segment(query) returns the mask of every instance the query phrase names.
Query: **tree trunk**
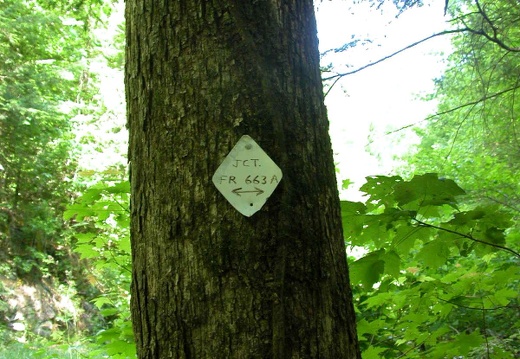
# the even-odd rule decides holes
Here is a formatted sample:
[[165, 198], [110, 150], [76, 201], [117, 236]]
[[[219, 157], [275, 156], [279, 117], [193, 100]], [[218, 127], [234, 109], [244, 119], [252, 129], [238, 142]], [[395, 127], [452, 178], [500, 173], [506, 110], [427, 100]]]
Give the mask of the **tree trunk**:
[[[139, 358], [360, 358], [358, 347], [342, 230], [338, 195], [320, 74], [313, 0], [127, 0], [127, 52], [126, 79], [130, 142], [132, 209], [131, 237], [133, 262], [132, 315]], [[261, 210], [249, 218], [232, 207], [212, 183], [213, 174], [242, 134], [251, 136], [283, 171], [283, 179]]]

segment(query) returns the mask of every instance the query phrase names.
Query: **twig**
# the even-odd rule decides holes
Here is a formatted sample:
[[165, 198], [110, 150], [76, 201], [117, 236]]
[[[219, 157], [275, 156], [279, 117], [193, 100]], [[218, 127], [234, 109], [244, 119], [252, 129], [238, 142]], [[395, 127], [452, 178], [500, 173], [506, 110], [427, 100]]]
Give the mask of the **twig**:
[[469, 106], [473, 106], [485, 101], [502, 95], [508, 92], [516, 90], [520, 88], [520, 84], [518, 84], [513, 87], [494, 93], [490, 95], [486, 95], [481, 98], [452, 108], [444, 111], [438, 112], [425, 118], [424, 119], [414, 123], [406, 125], [395, 130], [387, 132], [384, 134], [389, 135], [400, 131], [414, 126], [422, 122], [424, 122], [434, 118], [440, 116], [456, 111]]
[[486, 312], [484, 306], [484, 302], [482, 298], [482, 312], [483, 334], [485, 341], [487, 358], [490, 359], [490, 348], [488, 336], [487, 327], [487, 323]]
[[470, 29], [463, 28], [459, 29], [447, 30], [437, 33], [433, 34], [427, 37], [413, 43], [397, 51], [378, 60], [351, 71], [343, 73], [338, 73], [334, 75], [327, 77], [323, 78], [324, 81], [335, 79], [339, 77], [340, 78], [345, 76], [354, 74], [372, 66], [376, 65], [397, 55], [426, 41], [439, 36], [446, 35], [467, 31]]
[[457, 307], [466, 309], [470, 310], [487, 311], [493, 311], [501, 309], [514, 309], [517, 307], [511, 306], [497, 306], [492, 308], [476, 307], [464, 306], [466, 305], [459, 304], [452, 301], [441, 298], [437, 296], [435, 296], [435, 298], [443, 302], [453, 305]]
[[417, 219], [418, 218], [411, 218], [422, 227], [427, 227], [443, 231], [449, 233], [454, 234], [459, 236], [473, 241], [479, 243], [491, 246], [495, 248], [504, 250], [509, 252], [520, 258], [520, 253], [510, 248], [504, 246], [489, 242], [478, 239], [468, 234], [461, 233], [450, 229], [430, 224]]
[[475, 0], [476, 5], [479, 13], [492, 30], [492, 35], [488, 34], [484, 29], [484, 27], [480, 30], [467, 29], [472, 33], [483, 36], [490, 41], [496, 44], [502, 48], [508, 51], [515, 52], [520, 52], [520, 47], [511, 47], [507, 45], [501, 40], [498, 38], [498, 34], [497, 27], [489, 17], [481, 6], [479, 1]]

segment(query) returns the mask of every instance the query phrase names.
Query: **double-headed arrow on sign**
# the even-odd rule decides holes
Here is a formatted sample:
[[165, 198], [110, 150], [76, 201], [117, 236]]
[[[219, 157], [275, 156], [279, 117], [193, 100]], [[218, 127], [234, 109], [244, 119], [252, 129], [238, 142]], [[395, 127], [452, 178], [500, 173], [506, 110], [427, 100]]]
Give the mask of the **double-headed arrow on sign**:
[[233, 190], [232, 189], [232, 193], [237, 194], [235, 195], [241, 196], [241, 194], [248, 193], [256, 193], [257, 196], [263, 194], [264, 192], [263, 190], [256, 187], [255, 188], [254, 186], [255, 190], [242, 190], [242, 188], [237, 188]]

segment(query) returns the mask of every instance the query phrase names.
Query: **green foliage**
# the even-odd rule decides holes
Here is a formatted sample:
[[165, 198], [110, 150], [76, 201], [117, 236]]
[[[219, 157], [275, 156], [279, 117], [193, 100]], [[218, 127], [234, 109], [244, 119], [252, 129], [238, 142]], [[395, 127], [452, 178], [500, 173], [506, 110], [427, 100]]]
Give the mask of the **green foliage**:
[[[415, 178], [392, 185], [386, 202], [399, 213], [401, 222], [383, 223], [383, 216], [369, 218], [393, 229], [387, 233], [391, 248], [406, 246], [408, 251], [398, 252], [401, 259], [401, 276], [397, 278], [383, 271], [378, 277], [379, 288], [363, 288], [371, 299], [380, 297], [382, 288], [407, 296], [414, 294], [420, 304], [407, 310], [422, 314], [423, 321], [416, 331], [417, 339], [421, 333], [431, 333], [423, 342], [413, 340], [401, 349], [395, 340], [394, 349], [411, 357], [420, 351], [427, 357], [511, 358], [520, 355], [518, 336], [520, 330], [519, 289], [520, 229], [518, 219], [520, 212], [520, 167], [518, 127], [518, 90], [520, 33], [517, 22], [520, 15], [518, 3], [510, 0], [490, 1], [449, 1], [452, 24], [464, 30], [453, 38], [453, 53], [449, 56], [448, 68], [442, 77], [436, 80], [436, 93], [430, 97], [439, 101], [437, 113], [429, 117], [416, 131], [422, 142], [404, 158], [407, 164], [399, 171], [407, 176], [419, 172], [434, 172], [453, 179], [467, 191], [463, 196], [452, 186], [453, 199], [448, 200], [445, 194], [439, 195], [440, 201], [417, 201], [404, 204], [416, 189], [409, 189], [411, 194], [399, 190], [399, 186], [411, 187]], [[445, 184], [439, 181], [436, 192]], [[386, 333], [384, 328], [374, 335]], [[410, 211], [409, 217], [402, 211]], [[378, 208], [383, 213], [389, 210]]]
[[498, 203], [519, 215], [520, 193], [520, 161], [518, 121], [520, 106], [518, 99], [520, 68], [520, 31], [518, 24], [520, 8], [515, 0], [494, 1], [450, 1], [449, 9], [455, 19], [451, 22], [460, 29], [467, 29], [453, 38], [453, 53], [449, 56], [448, 67], [443, 76], [436, 80], [436, 92], [430, 96], [439, 102], [437, 113], [429, 117], [423, 126], [416, 128], [417, 134], [422, 138], [421, 142], [405, 159], [406, 163], [401, 173], [434, 172], [454, 179], [469, 192], [466, 200], [475, 203]]
[[71, 280], [68, 274], [69, 254], [66, 247], [64, 232], [66, 228], [61, 216], [72, 189], [71, 183], [76, 167], [71, 118], [83, 110], [83, 96], [89, 93], [88, 75], [85, 69], [85, 42], [88, 36], [83, 25], [87, 19], [80, 17], [78, 13], [65, 15], [56, 11], [47, 1], [29, 1], [3, 0], [0, 9], [0, 235], [1, 258], [12, 267], [12, 272], [32, 281], [51, 276], [65, 280]]
[[130, 321], [129, 294], [131, 256], [129, 234], [129, 213], [128, 208], [130, 187], [128, 181], [106, 178], [90, 187], [70, 205], [64, 213], [64, 218], [75, 222], [75, 251], [84, 259], [92, 263], [91, 280], [96, 282], [96, 286], [102, 290], [102, 294], [92, 301], [110, 325], [106, 328], [97, 333], [93, 347], [90, 353], [91, 357], [107, 355], [111, 358], [135, 358], [135, 346], [133, 342], [132, 326]]
[[[95, 286], [103, 290], [108, 286], [119, 288], [127, 279], [116, 270], [110, 269], [112, 263], [98, 263], [91, 275], [86, 275], [87, 261], [78, 261], [78, 255], [70, 250], [70, 234], [76, 230], [75, 225], [86, 234], [85, 226], [63, 219], [64, 205], [81, 192], [83, 184], [77, 173], [79, 155], [83, 153], [75, 133], [80, 123], [96, 123], [99, 113], [106, 110], [101, 104], [95, 70], [101, 62], [110, 60], [115, 66], [121, 66], [121, 58], [106, 59], [100, 54], [101, 44], [95, 31], [101, 27], [112, 10], [113, 0], [68, 1], [60, 0], [2, 0], [0, 6], [0, 261], [0, 279], [9, 278], [10, 282], [40, 284], [44, 279], [54, 294], [75, 294], [74, 303], [83, 314], [86, 325], [83, 334], [99, 329], [95, 308], [82, 310], [82, 304], [99, 294]], [[120, 239], [121, 233], [112, 231], [111, 237], [101, 238], [101, 231], [111, 231], [92, 224], [98, 235], [93, 252], [102, 255], [121, 255], [113, 251], [115, 243], [122, 248], [117, 251], [129, 251], [129, 243]], [[71, 334], [68, 329], [52, 331], [52, 339], [42, 345], [42, 351], [61, 342], [73, 346], [67, 338]], [[6, 328], [0, 328], [0, 335], [6, 335], [5, 345], [15, 337], [28, 334], [35, 329], [27, 327], [27, 333], [15, 333]], [[113, 307], [127, 305], [128, 292], [117, 297], [113, 295]], [[53, 324], [66, 323], [71, 320], [66, 313], [57, 313]], [[110, 325], [114, 323], [128, 331], [128, 323], [119, 323], [117, 316], [111, 315], [107, 320]], [[12, 309], [0, 300], [0, 323], [5, 321], [4, 314]], [[57, 357], [76, 357], [63, 349]], [[91, 246], [79, 243], [79, 251]], [[109, 304], [105, 304], [101, 311], [107, 314]], [[113, 216], [107, 220], [120, 221], [119, 217]], [[30, 336], [31, 342], [38, 342], [39, 338]], [[95, 276], [101, 273], [107, 276], [100, 279]], [[31, 311], [30, 305], [22, 310]], [[128, 266], [123, 260], [120, 266]]]
[[[64, 357], [77, 358], [80, 356], [65, 356], [63, 352], [55, 349], [51, 348], [42, 349], [42, 347], [37, 348], [21, 343], [13, 343], [4, 348], [0, 349], [0, 359], [10, 359], [15, 358], [24, 359], [41, 358], [45, 357], [49, 358], [54, 357]], [[43, 352], [45, 352], [45, 356], [42, 356]]]
[[[517, 22], [519, 14], [518, 3], [507, 0], [495, 1], [468, 1], [450, 2], [449, 8], [455, 25], [464, 30], [453, 39], [454, 52], [450, 55], [448, 69], [442, 77], [436, 81], [436, 93], [431, 96], [440, 102], [437, 113], [427, 119], [425, 126], [415, 129], [422, 141], [405, 159], [407, 163], [400, 171], [406, 174], [428, 171], [455, 179], [468, 193], [462, 196], [455, 189], [451, 201], [443, 194], [437, 200], [403, 203], [415, 195], [399, 191], [399, 186], [411, 187], [415, 179], [398, 183], [385, 201], [400, 212], [400, 224], [392, 223], [388, 238], [393, 236], [392, 232], [408, 225], [408, 229], [395, 236], [392, 245], [408, 242], [409, 254], [399, 253], [404, 280], [383, 272], [377, 279], [383, 283], [390, 278], [400, 284], [393, 289], [407, 295], [415, 293], [424, 309], [414, 307], [415, 313], [421, 313], [424, 319], [417, 334], [428, 331], [432, 334], [423, 344], [415, 340], [410, 343], [411, 352], [417, 352], [419, 347], [429, 357], [453, 357], [459, 355], [475, 358], [511, 358], [519, 355], [518, 334], [520, 329], [519, 304], [519, 250], [520, 160], [518, 148], [517, 114], [519, 110], [517, 97], [519, 68], [518, 48], [520, 37]], [[370, 295], [378, 297], [382, 285]], [[433, 342], [437, 330], [444, 331]], [[406, 210], [411, 211], [409, 218], [403, 214]]]
[[14, 342], [6, 343], [0, 347], [0, 359], [59, 359], [78, 359], [88, 357], [101, 359], [105, 357], [99, 356], [97, 357], [91, 356], [89, 344], [83, 340], [79, 339], [73, 340], [65, 340], [65, 344], [59, 345], [56, 344], [56, 340], [47, 340], [40, 337], [31, 337], [27, 343]]
[[342, 213], [347, 241], [351, 247], [361, 247], [366, 253], [360, 258], [351, 260], [350, 269], [358, 316], [358, 332], [365, 358], [437, 358], [468, 357], [470, 352], [503, 353], [504, 357], [512, 357], [520, 351], [520, 346], [510, 344], [520, 328], [518, 293], [520, 280], [520, 259], [518, 233], [513, 227], [512, 215], [494, 205], [490, 205], [461, 209], [465, 192], [454, 182], [429, 173], [415, 176], [407, 182], [398, 176], [388, 177], [369, 177], [361, 190], [367, 194], [367, 203], [342, 202]]

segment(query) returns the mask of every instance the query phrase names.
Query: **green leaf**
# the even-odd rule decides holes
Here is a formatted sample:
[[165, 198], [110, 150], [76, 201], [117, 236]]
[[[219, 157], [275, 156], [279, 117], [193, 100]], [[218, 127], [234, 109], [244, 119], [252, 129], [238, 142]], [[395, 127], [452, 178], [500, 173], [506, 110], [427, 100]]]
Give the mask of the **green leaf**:
[[92, 245], [88, 244], [80, 244], [82, 245], [77, 245], [74, 250], [76, 253], [80, 254], [81, 258], [85, 259], [92, 258], [98, 258], [99, 256], [99, 252], [94, 249]]
[[364, 215], [366, 212], [366, 207], [363, 203], [359, 202], [342, 201], [340, 202], [341, 206], [341, 212], [345, 217], [357, 215]]
[[364, 318], [360, 320], [359, 320], [357, 324], [357, 331], [359, 340], [364, 340], [365, 338], [364, 337], [366, 334], [371, 335], [377, 335], [379, 330], [387, 326], [387, 323], [382, 319], [377, 319], [373, 321], [368, 321]]
[[395, 233], [390, 246], [394, 250], [400, 254], [404, 256], [408, 255], [416, 246], [418, 242], [424, 242], [428, 241], [434, 230], [427, 228], [418, 228], [414, 226], [413, 227], [411, 223], [407, 222], [395, 228]]
[[465, 191], [460, 188], [453, 180], [445, 179], [439, 179], [437, 173], [428, 173], [423, 175], [416, 175], [408, 182], [402, 182], [395, 185], [395, 198], [400, 206], [416, 201], [421, 206], [426, 206], [430, 205], [439, 206], [447, 204], [455, 208], [457, 203], [456, 197], [465, 194]]
[[130, 185], [129, 181], [122, 181], [124, 182], [115, 183], [114, 185], [110, 186], [107, 188], [107, 192], [115, 194], [128, 193], [130, 193]]
[[374, 208], [376, 208], [380, 206], [384, 206], [389, 208], [392, 207], [394, 202], [392, 194], [394, 190], [394, 188], [398, 183], [402, 182], [402, 178], [398, 176], [386, 177], [388, 176], [377, 176], [373, 177], [367, 177], [367, 182], [359, 189], [369, 195], [369, 199], [367, 201], [367, 206], [369, 205]]
[[100, 309], [105, 305], [108, 304], [112, 305], [112, 300], [110, 299], [106, 296], [99, 296], [95, 298], [92, 301], [97, 308]]
[[101, 309], [100, 311], [101, 315], [103, 315], [105, 317], [111, 316], [119, 313], [119, 309], [117, 308], [111, 307], [113, 308], [109, 308]]
[[363, 359], [380, 359], [381, 357], [381, 355], [380, 354], [386, 350], [388, 349], [380, 347], [375, 346], [371, 346], [365, 351], [363, 351], [362, 355]]
[[367, 290], [371, 289], [373, 285], [377, 282], [384, 271], [384, 267], [385, 263], [381, 258], [384, 253], [384, 250], [379, 250], [368, 254], [349, 265], [351, 282], [355, 284], [361, 283]]
[[471, 210], [463, 212], [457, 213], [455, 214], [453, 219], [448, 222], [450, 224], [458, 226], [461, 226], [472, 225], [476, 219], [477, 220], [484, 218], [486, 213], [484, 210], [480, 209], [474, 209], [476, 210]]
[[377, 294], [373, 295], [367, 299], [363, 302], [367, 309], [377, 308], [378, 307], [387, 305], [387, 303], [391, 302], [393, 297], [394, 297], [394, 293], [388, 292], [377, 292]]
[[345, 190], [349, 188], [353, 183], [353, 182], [348, 179], [346, 179], [342, 181], [342, 189], [346, 189]]
[[363, 203], [357, 202], [341, 201], [341, 212], [343, 228], [345, 238], [354, 238], [362, 232], [364, 224], [364, 216], [363, 216], [366, 211], [366, 207]]
[[63, 217], [65, 220], [69, 220], [73, 218], [74, 216], [77, 221], [81, 221], [85, 219], [87, 217], [94, 215], [94, 211], [89, 207], [86, 206], [82, 204], [72, 204], [67, 207], [67, 210], [64, 211]]
[[520, 296], [517, 290], [515, 290], [507, 288], [502, 288], [494, 293], [492, 303], [493, 303], [497, 306], [506, 306], [512, 301], [510, 300], [516, 299]]
[[96, 236], [96, 234], [91, 232], [87, 232], [89, 233], [77, 233], [73, 236], [77, 239], [77, 244], [81, 244], [90, 243]]
[[129, 236], [125, 236], [121, 238], [118, 248], [122, 251], [129, 254], [131, 253], [131, 245], [130, 238]]
[[91, 203], [100, 199], [102, 194], [103, 189], [92, 187], [91, 187], [83, 193], [80, 198], [80, 200], [83, 204], [90, 203]]
[[399, 256], [395, 251], [392, 250], [387, 252], [382, 256], [382, 260], [384, 261], [384, 268], [385, 274], [388, 274], [397, 279], [400, 275], [401, 264], [401, 260]]
[[476, 331], [472, 331], [474, 332], [468, 334], [464, 333], [460, 333], [455, 337], [455, 341], [458, 351], [458, 355], [463, 355], [465, 356], [469, 354], [470, 350], [478, 346], [484, 342], [481, 334]]
[[433, 268], [437, 268], [445, 265], [450, 255], [450, 251], [446, 241], [440, 239], [436, 239], [426, 243], [418, 253], [416, 258], [424, 263], [428, 267]]

